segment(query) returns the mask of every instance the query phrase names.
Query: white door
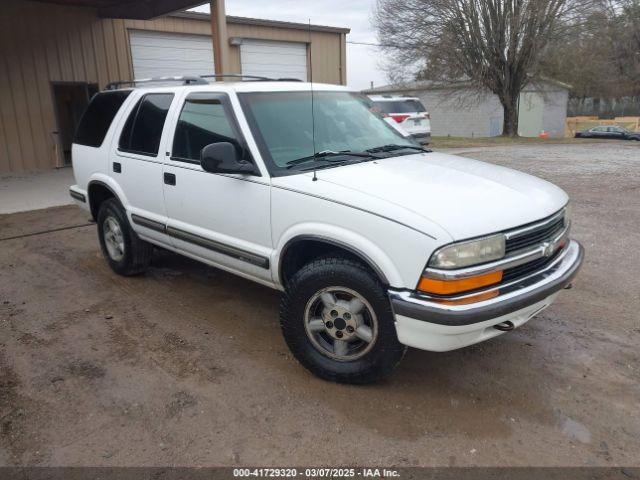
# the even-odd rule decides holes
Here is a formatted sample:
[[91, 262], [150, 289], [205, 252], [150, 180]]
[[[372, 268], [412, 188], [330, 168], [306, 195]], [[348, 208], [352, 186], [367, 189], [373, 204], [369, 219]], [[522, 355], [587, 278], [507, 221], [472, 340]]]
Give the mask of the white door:
[[214, 61], [212, 40], [210, 36], [137, 30], [130, 30], [129, 33], [134, 75], [137, 79], [161, 76], [179, 76], [212, 74], [214, 70]]
[[111, 158], [110, 174], [126, 193], [127, 211], [139, 234], [148, 240], [159, 242], [168, 242], [165, 234], [166, 216], [163, 189], [163, 163], [166, 153], [159, 148], [168, 136], [167, 119], [174, 103], [175, 96], [173, 92], [154, 91], [140, 96], [135, 91], [129, 100], [128, 107], [134, 102], [127, 114], [120, 119], [117, 131], [121, 132], [120, 136], [113, 139], [114, 154]]
[[227, 270], [262, 281], [271, 282], [269, 260], [272, 250], [270, 223], [270, 185], [267, 177], [236, 174], [216, 174], [205, 172], [200, 165], [200, 153], [203, 147], [212, 143], [229, 142], [237, 146], [238, 151], [248, 159], [249, 153], [238, 127], [227, 95], [207, 92], [196, 92], [187, 95], [178, 117], [171, 120], [175, 130], [174, 134], [169, 136], [166, 150], [172, 152], [164, 167], [164, 196], [168, 219], [167, 230], [175, 248]]
[[243, 39], [240, 48], [242, 74], [249, 75], [263, 76], [271, 78], [294, 78], [307, 82], [307, 45], [303, 43]]

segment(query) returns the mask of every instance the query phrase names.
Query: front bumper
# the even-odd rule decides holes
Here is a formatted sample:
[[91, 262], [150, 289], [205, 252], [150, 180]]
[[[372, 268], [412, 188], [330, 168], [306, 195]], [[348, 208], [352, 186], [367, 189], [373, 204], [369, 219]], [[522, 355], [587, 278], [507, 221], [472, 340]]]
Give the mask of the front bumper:
[[552, 263], [541, 270], [507, 284], [488, 289], [487, 292], [496, 292], [494, 297], [468, 304], [443, 303], [412, 291], [389, 290], [389, 295], [396, 320], [396, 328], [399, 340], [404, 344], [428, 350], [441, 351], [458, 348], [485, 340], [504, 332], [492, 328], [498, 324], [509, 320], [516, 328], [551, 304], [558, 291], [566, 287], [576, 275], [584, 259], [584, 248], [577, 242], [572, 240]]

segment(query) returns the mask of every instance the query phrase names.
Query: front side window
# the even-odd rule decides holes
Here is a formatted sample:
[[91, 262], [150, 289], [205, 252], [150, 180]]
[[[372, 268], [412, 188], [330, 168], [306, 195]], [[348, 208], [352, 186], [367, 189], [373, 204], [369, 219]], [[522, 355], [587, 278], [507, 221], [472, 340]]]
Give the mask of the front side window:
[[196, 93], [189, 95], [186, 99], [177, 124], [173, 141], [172, 158], [200, 164], [200, 154], [202, 149], [209, 144], [221, 142], [229, 142], [239, 147], [238, 137], [226, 108], [221, 99], [220, 95], [205, 93]]
[[112, 122], [120, 108], [131, 92], [130, 90], [121, 90], [123, 91], [104, 92], [96, 94], [90, 102], [78, 126], [74, 140], [74, 143], [97, 148], [101, 146]]
[[119, 149], [122, 151], [144, 155], [153, 156], [157, 156], [166, 117], [174, 96], [172, 93], [155, 93], [143, 96], [139, 101], [130, 114], [124, 127], [119, 142]]
[[415, 147], [415, 143], [402, 136], [398, 131], [391, 127], [380, 117], [369, 110], [369, 102], [359, 95], [348, 92], [316, 91], [313, 95], [313, 105], [310, 91], [298, 91], [294, 92], [256, 92], [239, 94], [244, 111], [261, 146], [262, 152], [272, 174], [287, 172], [292, 161], [325, 151], [363, 151], [391, 144]]

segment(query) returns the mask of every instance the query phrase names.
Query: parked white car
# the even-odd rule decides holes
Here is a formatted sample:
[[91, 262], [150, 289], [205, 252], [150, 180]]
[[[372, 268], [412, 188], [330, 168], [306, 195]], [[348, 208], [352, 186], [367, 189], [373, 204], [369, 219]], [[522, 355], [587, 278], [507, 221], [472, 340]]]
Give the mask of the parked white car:
[[78, 128], [72, 153], [76, 183], [69, 194], [96, 219], [102, 253], [114, 271], [125, 276], [142, 273], [150, 263], [154, 245], [171, 250], [284, 292], [280, 319], [284, 338], [297, 360], [316, 375], [336, 382], [369, 383], [390, 373], [409, 346], [432, 351], [446, 351], [481, 342], [518, 327], [548, 306], [576, 274], [583, 258], [583, 248], [569, 237], [570, 219], [567, 194], [549, 182], [506, 168], [460, 157], [426, 151], [394, 130], [380, 116], [370, 113], [367, 99], [341, 86], [314, 84], [313, 98], [308, 83], [260, 81], [230, 83], [197, 81], [189, 86], [118, 89], [97, 94], [92, 100]]
[[387, 123], [424, 145], [430, 144], [431, 139], [431, 132], [430, 115], [418, 97], [410, 97], [387, 95], [370, 95], [369, 97], [375, 110], [381, 114]]

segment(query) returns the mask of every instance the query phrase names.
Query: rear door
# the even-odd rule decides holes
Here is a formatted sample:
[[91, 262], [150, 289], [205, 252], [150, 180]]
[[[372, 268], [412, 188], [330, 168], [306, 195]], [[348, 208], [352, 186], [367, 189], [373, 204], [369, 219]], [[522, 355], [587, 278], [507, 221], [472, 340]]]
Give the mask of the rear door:
[[218, 142], [229, 142], [234, 144], [244, 159], [253, 161], [240, 130], [227, 93], [191, 92], [186, 94], [172, 120], [171, 133], [166, 148], [169, 154], [164, 167], [164, 195], [167, 212], [167, 229], [174, 247], [190, 255], [251, 278], [270, 282], [269, 258], [272, 251], [270, 220], [270, 185], [268, 177], [233, 174], [214, 174], [206, 172], [200, 167], [200, 151], [207, 145]]
[[140, 235], [148, 239], [166, 243], [165, 227], [167, 218], [164, 202], [162, 181], [164, 153], [160, 151], [160, 146], [167, 135], [166, 120], [174, 99], [174, 92], [154, 92], [144, 94], [137, 99], [129, 114], [122, 117], [119, 129], [121, 135], [113, 140], [116, 142], [115, 153], [109, 166], [110, 174], [122, 188], [126, 197], [128, 215]]
[[609, 127], [608, 126], [608, 130], [610, 138], [619, 139], [624, 139], [626, 136], [625, 131], [619, 127], [613, 126]]

